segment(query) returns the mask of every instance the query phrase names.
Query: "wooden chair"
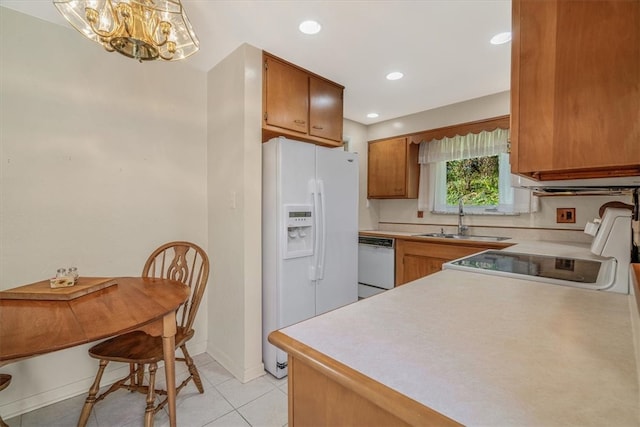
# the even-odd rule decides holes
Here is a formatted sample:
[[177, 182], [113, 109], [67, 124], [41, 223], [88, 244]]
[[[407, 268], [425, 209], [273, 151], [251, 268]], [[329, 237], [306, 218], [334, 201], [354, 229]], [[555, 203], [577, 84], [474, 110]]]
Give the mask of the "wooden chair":
[[[11, 375], [7, 374], [0, 374], [0, 391], [1, 391], [8, 387], [10, 383], [12, 378]], [[0, 427], [8, 427], [8, 426], [3, 420], [1, 416], [0, 417]]]
[[[141, 331], [134, 331], [104, 341], [89, 349], [89, 356], [100, 360], [97, 374], [84, 405], [77, 426], [85, 426], [94, 404], [116, 390], [122, 388], [147, 394], [145, 417], [145, 425], [152, 425], [154, 415], [167, 404], [166, 396], [158, 405], [155, 405], [155, 394], [166, 395], [166, 390], [155, 390], [155, 375], [158, 361], [163, 360], [162, 337], [153, 336]], [[184, 357], [176, 357], [176, 361], [185, 361], [190, 375], [176, 387], [176, 395], [192, 379], [200, 393], [205, 392], [197, 369], [187, 350], [186, 342], [194, 336], [193, 324], [207, 283], [209, 272], [209, 262], [206, 253], [199, 247], [193, 243], [177, 241], [165, 244], [158, 248], [150, 255], [143, 268], [142, 276], [177, 280], [191, 287], [191, 295], [188, 301], [180, 307], [176, 314], [177, 328], [175, 339], [175, 347], [180, 349]], [[106, 367], [110, 361], [130, 363], [129, 375], [116, 382], [107, 390], [98, 396], [101, 378]], [[148, 364], [149, 382], [144, 384], [144, 372]]]

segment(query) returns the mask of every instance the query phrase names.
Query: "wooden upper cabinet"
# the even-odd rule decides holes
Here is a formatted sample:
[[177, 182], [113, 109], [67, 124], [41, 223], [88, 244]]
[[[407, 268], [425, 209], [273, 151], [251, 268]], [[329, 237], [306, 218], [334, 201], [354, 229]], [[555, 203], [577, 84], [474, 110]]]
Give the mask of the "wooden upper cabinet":
[[316, 75], [265, 52], [263, 56], [264, 60], [263, 89], [263, 142], [277, 136], [282, 136], [327, 146], [342, 146], [343, 114], [343, 93], [344, 87]]
[[308, 125], [309, 98], [308, 93], [308, 75], [299, 69], [265, 56], [265, 73], [268, 77], [263, 82], [265, 89], [265, 124], [305, 134], [307, 133]]
[[310, 76], [309, 79], [309, 97], [310, 101], [309, 118], [309, 131], [310, 135], [335, 141], [342, 142], [343, 118], [343, 88], [325, 80]]
[[548, 179], [589, 178], [610, 176], [640, 175], [640, 1], [601, 0], [597, 1], [565, 0], [512, 0], [512, 48], [511, 163], [513, 172], [543, 180]]
[[418, 157], [419, 145], [410, 143], [407, 137], [388, 139], [369, 142], [368, 151], [368, 184], [367, 188], [368, 198], [389, 198], [393, 199], [410, 198], [417, 198], [419, 173]]

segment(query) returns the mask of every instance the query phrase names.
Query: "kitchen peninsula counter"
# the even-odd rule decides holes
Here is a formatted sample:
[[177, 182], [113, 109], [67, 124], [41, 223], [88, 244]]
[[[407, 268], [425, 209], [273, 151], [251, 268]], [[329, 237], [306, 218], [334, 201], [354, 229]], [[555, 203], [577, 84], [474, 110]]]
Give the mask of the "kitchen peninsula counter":
[[446, 270], [403, 286], [272, 333], [269, 340], [289, 353], [289, 423], [293, 426], [312, 421], [317, 425], [379, 424], [412, 425], [516, 425], [520, 426], [593, 425], [640, 426], [640, 397], [632, 322], [630, 296], [451, 270]]

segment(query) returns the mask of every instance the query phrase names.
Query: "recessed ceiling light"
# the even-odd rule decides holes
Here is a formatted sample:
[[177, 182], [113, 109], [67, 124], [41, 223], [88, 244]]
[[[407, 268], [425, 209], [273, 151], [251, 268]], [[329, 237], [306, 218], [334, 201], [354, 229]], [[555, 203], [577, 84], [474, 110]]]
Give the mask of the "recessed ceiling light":
[[308, 20], [303, 22], [299, 25], [299, 29], [302, 33], [311, 35], [316, 34], [320, 31], [322, 27], [321, 26], [318, 22], [312, 20]]
[[388, 74], [387, 74], [386, 78], [389, 80], [397, 80], [403, 78], [404, 74], [400, 72], [392, 72]]
[[369, 118], [375, 118], [379, 117], [379, 114], [377, 113], [368, 113], [367, 116]]
[[512, 37], [511, 32], [503, 32], [498, 34], [497, 34], [491, 38], [490, 43], [496, 45], [498, 45], [506, 43], [510, 41], [511, 41]]

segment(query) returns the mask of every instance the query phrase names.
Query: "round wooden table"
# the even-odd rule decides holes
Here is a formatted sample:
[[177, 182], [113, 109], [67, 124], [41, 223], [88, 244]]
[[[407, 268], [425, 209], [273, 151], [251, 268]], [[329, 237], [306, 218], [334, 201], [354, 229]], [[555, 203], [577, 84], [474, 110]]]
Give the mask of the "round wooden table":
[[175, 403], [175, 340], [176, 326], [175, 313], [178, 307], [188, 299], [191, 290], [185, 285], [173, 280], [133, 277], [111, 279], [117, 284], [67, 300], [17, 299], [5, 299], [1, 294], [9, 295], [12, 290], [0, 292], [0, 366], [23, 359], [119, 335], [161, 321], [168, 397], [168, 407], [171, 426], [176, 426]]

